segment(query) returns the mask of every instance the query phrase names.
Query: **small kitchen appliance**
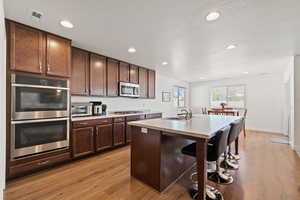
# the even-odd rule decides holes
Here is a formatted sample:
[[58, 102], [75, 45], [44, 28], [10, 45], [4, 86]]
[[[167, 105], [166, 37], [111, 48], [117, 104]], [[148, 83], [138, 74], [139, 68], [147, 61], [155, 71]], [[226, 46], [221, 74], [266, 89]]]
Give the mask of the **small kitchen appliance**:
[[92, 113], [94, 116], [101, 115], [102, 115], [102, 105], [101, 107], [102, 103], [101, 101], [91, 101], [93, 102], [89, 102], [92, 103], [93, 107], [92, 105]]

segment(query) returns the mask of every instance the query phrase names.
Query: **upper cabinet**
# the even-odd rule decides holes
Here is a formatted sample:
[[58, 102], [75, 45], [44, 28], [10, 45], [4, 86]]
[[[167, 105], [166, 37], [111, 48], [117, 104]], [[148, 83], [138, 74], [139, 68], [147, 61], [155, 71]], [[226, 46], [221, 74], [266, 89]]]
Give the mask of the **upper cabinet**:
[[140, 98], [155, 98], [155, 71], [124, 62], [109, 58], [77, 48], [71, 48], [71, 40], [34, 28], [10, 20], [6, 20], [7, 30], [7, 52], [8, 56], [7, 63], [9, 68], [13, 71], [17, 71], [38, 74], [42, 76], [51, 76], [71, 79], [71, 95], [100, 96], [107, 96], [114, 97], [119, 95], [119, 82], [126, 82], [140, 85]]
[[13, 70], [36, 73], [43, 73], [44, 61], [44, 35], [41, 31], [19, 24], [10, 21], [8, 22], [9, 28], [8, 26], [9, 33], [8, 37], [10, 42], [9, 41], [10, 53], [9, 51], [10, 59], [10, 68]]
[[47, 75], [57, 76], [70, 77], [71, 73], [71, 65], [70, 67], [71, 59], [71, 41], [66, 39], [49, 34], [47, 34], [47, 64]]
[[7, 21], [8, 29], [8, 37], [9, 39], [8, 48], [10, 69], [18, 71], [43, 74], [54, 76], [65, 77], [70, 77], [71, 73], [70, 63], [71, 61], [71, 40], [70, 40], [56, 36], [12, 21]]
[[76, 48], [72, 47], [72, 67], [71, 72], [72, 70], [71, 77], [71, 93], [74, 95], [88, 95], [89, 93], [89, 52]]
[[148, 94], [148, 75], [147, 71], [148, 71], [147, 69], [140, 67], [139, 68], [139, 79], [140, 93], [140, 97], [143, 98], [147, 98]]
[[90, 95], [95, 96], [106, 96], [107, 79], [106, 78], [107, 74], [106, 72], [107, 68], [106, 63], [106, 57], [94, 54], [90, 54]]
[[118, 89], [119, 71], [119, 62], [115, 60], [108, 58], [107, 61], [107, 96], [118, 96]]
[[133, 83], [138, 84], [139, 78], [138, 70], [138, 66], [132, 65], [130, 65], [130, 83]]
[[155, 72], [154, 70], [148, 70], [148, 98], [155, 98], [155, 81], [156, 77]]
[[120, 62], [119, 67], [119, 81], [124, 82], [130, 82], [130, 65], [128, 63]]

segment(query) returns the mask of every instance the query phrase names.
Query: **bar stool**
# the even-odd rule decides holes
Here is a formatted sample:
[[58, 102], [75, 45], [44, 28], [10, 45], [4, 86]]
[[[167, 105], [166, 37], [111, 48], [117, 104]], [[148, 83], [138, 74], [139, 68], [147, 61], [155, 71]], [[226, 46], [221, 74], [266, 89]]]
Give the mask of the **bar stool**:
[[231, 145], [239, 136], [242, 130], [243, 126], [243, 119], [239, 119], [232, 123], [231, 122], [231, 127], [228, 138], [228, 149], [224, 154], [224, 159], [221, 163], [221, 167], [227, 169], [232, 169], [237, 170], [239, 167], [238, 161], [240, 158], [239, 156], [232, 153], [231, 150]]
[[[207, 150], [207, 161], [209, 162], [216, 161], [217, 165], [217, 170], [212, 174], [209, 176], [213, 176], [217, 177], [219, 183], [225, 183], [223, 184], [232, 183], [233, 180], [232, 177], [229, 177], [220, 170], [219, 166], [219, 162], [218, 162], [221, 155], [226, 151], [229, 132], [230, 130], [230, 126], [227, 126], [222, 129], [218, 131], [214, 137], [209, 140]], [[223, 200], [223, 197], [221, 193], [216, 189], [208, 185], [206, 185], [206, 200]], [[196, 143], [192, 143], [192, 144], [186, 146], [181, 149], [183, 150], [181, 150], [183, 154], [191, 156], [196, 157]], [[190, 193], [193, 199], [196, 199], [198, 195], [198, 191], [195, 189], [191, 189]], [[192, 173], [191, 178], [195, 175], [197, 175], [197, 173]], [[197, 184], [198, 183], [194, 181], [194, 183], [196, 183]]]

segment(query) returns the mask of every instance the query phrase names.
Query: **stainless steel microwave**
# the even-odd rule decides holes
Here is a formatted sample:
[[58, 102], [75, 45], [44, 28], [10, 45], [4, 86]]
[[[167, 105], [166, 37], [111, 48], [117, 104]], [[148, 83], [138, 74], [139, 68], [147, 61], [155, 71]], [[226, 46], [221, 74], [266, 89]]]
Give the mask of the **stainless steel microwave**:
[[69, 117], [69, 107], [70, 97], [69, 80], [60, 80], [44, 78], [30, 77], [32, 76], [17, 75], [13, 74], [11, 78], [11, 102], [12, 120], [19, 120], [40, 119], [62, 117]]
[[137, 84], [123, 82], [119, 82], [119, 96], [128, 97], [138, 97], [140, 96], [139, 91], [139, 85]]
[[91, 103], [72, 103], [71, 113], [72, 117], [89, 116], [93, 115], [92, 114], [92, 110], [93, 104]]

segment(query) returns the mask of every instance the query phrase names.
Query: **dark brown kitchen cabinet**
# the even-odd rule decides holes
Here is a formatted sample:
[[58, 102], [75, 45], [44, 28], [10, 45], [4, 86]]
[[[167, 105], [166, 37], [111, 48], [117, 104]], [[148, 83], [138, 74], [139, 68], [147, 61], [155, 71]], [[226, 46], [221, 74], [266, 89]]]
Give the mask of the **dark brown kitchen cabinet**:
[[78, 157], [94, 153], [94, 128], [92, 127], [85, 127], [83, 128], [77, 128], [72, 130], [72, 141], [73, 157]]
[[70, 77], [71, 75], [71, 41], [60, 37], [49, 34], [48, 33], [46, 37], [47, 39], [47, 46], [46, 50], [47, 60], [46, 58], [47, 69], [46, 71], [47, 75], [56, 76], [66, 77]]
[[[145, 119], [145, 115], [133, 115], [135, 116], [130, 116], [126, 117], [126, 122], [136, 121], [140, 120], [144, 120]], [[131, 141], [131, 126], [126, 123], [126, 143], [130, 143]]]
[[148, 94], [148, 76], [147, 72], [148, 70], [144, 68], [140, 67], [139, 68], [139, 79], [140, 93], [140, 97], [143, 98], [147, 98]]
[[106, 61], [106, 57], [94, 54], [90, 54], [90, 95], [95, 96], [106, 96], [107, 78], [106, 69], [107, 71]]
[[155, 76], [156, 78], [155, 71], [153, 70], [148, 70], [148, 98], [150, 98], [154, 99], [155, 97], [155, 86], [156, 88], [155, 83], [156, 85], [155, 81], [156, 82], [155, 78], [156, 80]]
[[36, 73], [43, 73], [45, 62], [44, 58], [45, 54], [44, 47], [44, 32], [19, 24], [9, 21], [8, 24], [9, 25], [8, 30], [9, 30], [8, 34], [10, 51], [9, 54], [10, 68], [13, 70]]
[[119, 67], [119, 81], [124, 82], [130, 82], [130, 65], [128, 63], [120, 62]]
[[71, 87], [71, 91], [72, 95], [88, 95], [89, 93], [89, 52], [76, 48], [72, 47], [72, 62]]
[[130, 83], [133, 83], [138, 84], [139, 79], [138, 66], [132, 65], [130, 65]]
[[96, 151], [104, 150], [105, 149], [109, 148], [113, 146], [113, 126], [112, 124], [108, 124], [106, 125], [97, 125], [95, 130], [96, 138], [95, 140], [96, 144]]
[[114, 123], [113, 128], [113, 145], [116, 146], [117, 146], [125, 144], [125, 122], [121, 122], [117, 123]]
[[111, 59], [107, 59], [107, 96], [118, 96], [118, 89], [119, 71], [119, 62], [115, 60]]

